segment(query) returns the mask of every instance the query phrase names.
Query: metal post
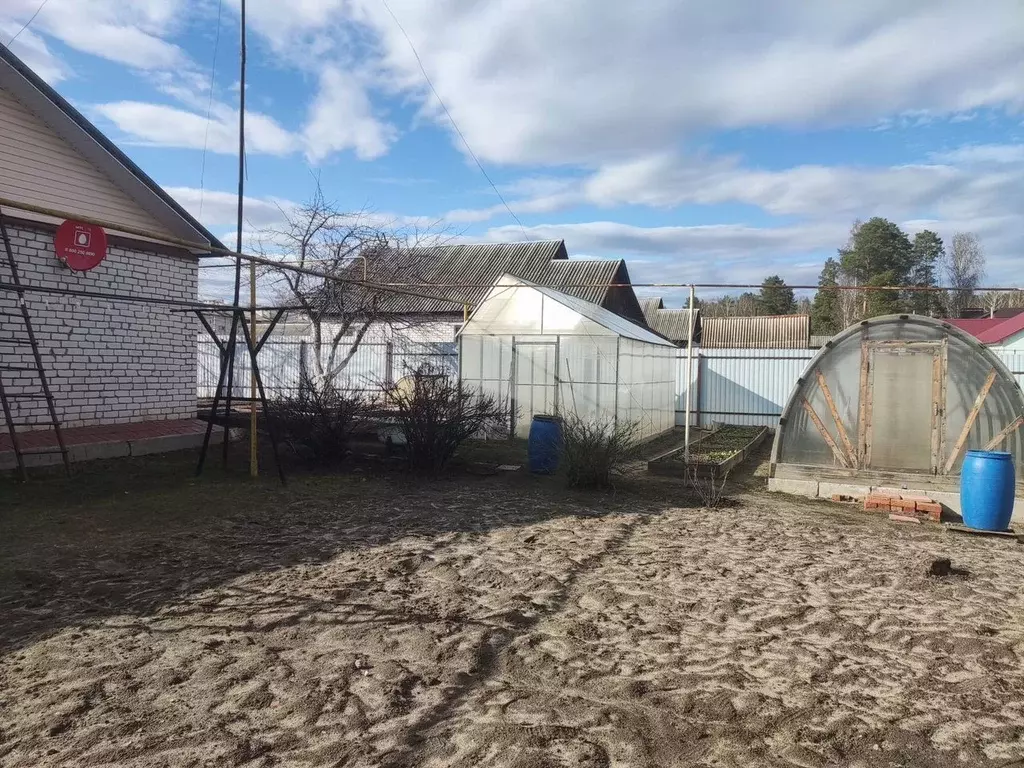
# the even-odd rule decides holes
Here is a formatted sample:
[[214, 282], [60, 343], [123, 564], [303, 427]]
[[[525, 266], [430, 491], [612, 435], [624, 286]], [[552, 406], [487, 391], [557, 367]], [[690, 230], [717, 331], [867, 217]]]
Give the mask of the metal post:
[[689, 462], [691, 418], [693, 379], [692, 373], [693, 351], [693, 342], [695, 307], [695, 287], [691, 283], [689, 290], [688, 324], [687, 347], [687, 388], [685, 410], [684, 441], [684, 461]]
[[[242, 235], [244, 215], [245, 143], [246, 54], [246, 0], [240, 0], [240, 69], [239, 154], [236, 251], [242, 253]], [[257, 398], [257, 378], [255, 360], [256, 351], [252, 350], [253, 363], [250, 367], [249, 428], [250, 455], [249, 460], [251, 477], [258, 477], [258, 447], [256, 402]], [[256, 263], [250, 260], [249, 264], [250, 300], [249, 337], [253, 342], [256, 338]], [[236, 288], [236, 307], [238, 299], [238, 293]], [[239, 320], [244, 323], [244, 317]]]

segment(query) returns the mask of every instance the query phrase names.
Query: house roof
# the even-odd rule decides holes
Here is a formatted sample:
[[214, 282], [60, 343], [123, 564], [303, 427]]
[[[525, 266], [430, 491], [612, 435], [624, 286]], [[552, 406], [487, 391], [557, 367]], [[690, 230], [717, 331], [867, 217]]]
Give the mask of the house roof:
[[[597, 305], [642, 325], [644, 316], [631, 285], [625, 262], [620, 260], [569, 259], [564, 240], [508, 243], [462, 244], [379, 252], [367, 260], [366, 283], [422, 283], [426, 285], [407, 288], [411, 293], [424, 293], [423, 297], [377, 292], [374, 311], [390, 314], [461, 314], [465, 305], [476, 306], [482, 301], [496, 280], [504, 274], [510, 274], [536, 285], [552, 286], [569, 295]], [[321, 288], [317, 299], [324, 312], [364, 311], [372, 289], [351, 287], [332, 283]], [[342, 275], [362, 282], [364, 265], [355, 260]]]
[[701, 345], [706, 348], [734, 348], [749, 349], [782, 348], [801, 349], [808, 348], [810, 340], [810, 320], [808, 315], [783, 315], [779, 316], [733, 317], [703, 317], [702, 323]]
[[1024, 312], [1008, 318], [947, 319], [943, 321], [970, 334], [984, 344], [998, 344], [1019, 333], [1024, 331]]
[[82, 156], [102, 171], [140, 206], [179, 237], [202, 246], [224, 247], [218, 240], [98, 129], [8, 49], [0, 44], [0, 88], [6, 90], [63, 138]]
[[[657, 333], [678, 344], [685, 344], [689, 337], [690, 311], [686, 308], [666, 309], [662, 297], [641, 299], [641, 305], [648, 327]], [[701, 338], [701, 314], [698, 307], [693, 320], [694, 340], [698, 342]]]
[[557, 302], [622, 337], [661, 346], [674, 347], [674, 344], [640, 324], [635, 323], [608, 309], [569, 293], [536, 284], [528, 280], [507, 273], [500, 276], [486, 294], [490, 294], [495, 288], [512, 285], [521, 285], [535, 289], [546, 297]]

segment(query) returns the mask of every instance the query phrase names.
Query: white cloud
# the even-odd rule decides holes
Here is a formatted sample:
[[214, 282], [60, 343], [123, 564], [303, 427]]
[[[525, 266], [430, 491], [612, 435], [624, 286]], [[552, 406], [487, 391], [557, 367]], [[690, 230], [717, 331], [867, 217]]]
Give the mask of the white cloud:
[[41, 9], [38, 0], [5, 0], [0, 16], [24, 24], [38, 11], [30, 29], [52, 35], [71, 48], [140, 69], [157, 69], [185, 66], [187, 57], [180, 47], [164, 39], [176, 31], [195, 0], [49, 0]]
[[[214, 105], [209, 122], [204, 115], [165, 105], [131, 101], [97, 104], [94, 108], [97, 112], [113, 122], [119, 129], [134, 139], [154, 145], [193, 149], [202, 149], [206, 140], [208, 150], [216, 153], [237, 154], [238, 112], [223, 105]], [[298, 137], [281, 126], [271, 117], [246, 110], [246, 152], [276, 155], [287, 155], [300, 147], [300, 141]]]
[[310, 111], [308, 121], [303, 131], [307, 156], [310, 162], [317, 163], [337, 152], [352, 148], [360, 159], [369, 160], [384, 155], [398, 134], [393, 127], [374, 118], [372, 105], [363, 85], [352, 75], [332, 66], [327, 66], [320, 74], [319, 91]]
[[[202, 190], [190, 187], [166, 187], [166, 191], [205, 226], [211, 229], [234, 225], [237, 219], [237, 197], [234, 193], [212, 190]], [[297, 207], [295, 203], [288, 200], [245, 196], [244, 201], [244, 216], [249, 228], [255, 230], [282, 225], [288, 213]]]
[[[870, 125], [887, 116], [913, 111], [946, 114], [987, 106], [1024, 106], [1024, 57], [1020, 56], [1024, 22], [1018, 0], [991, 0], [982, 14], [967, 0], [871, 0], [855, 3], [808, 3], [803, 0], [780, 0], [770, 3], [684, 0], [668, 3], [594, 3], [589, 0], [511, 0], [501, 3], [424, 3], [419, 0], [393, 0], [390, 4], [412, 39], [436, 87], [478, 155], [487, 160], [504, 163], [595, 163], [666, 150], [700, 131], [768, 125]], [[428, 93], [409, 45], [379, 0], [356, 0], [355, 15], [381, 38], [382, 66], [396, 86], [418, 94], [441, 124], [447, 123]]]
[[66, 65], [55, 55], [51, 52], [44, 39], [27, 28], [22, 30], [23, 22], [7, 21], [0, 20], [0, 38], [5, 42], [18, 35], [11, 48], [12, 52], [20, 58], [24, 63], [49, 84], [53, 85], [66, 78], [68, 71]]
[[963, 164], [993, 164], [998, 165], [1020, 163], [1024, 163], [1024, 144], [974, 144], [957, 148], [953, 150], [932, 154], [933, 159], [939, 162], [943, 162]]

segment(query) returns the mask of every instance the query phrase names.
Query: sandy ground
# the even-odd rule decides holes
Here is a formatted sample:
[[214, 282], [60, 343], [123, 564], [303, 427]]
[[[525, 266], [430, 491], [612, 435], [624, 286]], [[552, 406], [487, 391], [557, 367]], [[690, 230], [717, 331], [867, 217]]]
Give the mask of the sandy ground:
[[[0, 596], [0, 766], [516, 766], [1024, 766], [1024, 646], [1023, 547], [1001, 539], [958, 537], [929, 526], [900, 526], [841, 509], [748, 492], [732, 508], [710, 511], [633, 498], [566, 497], [495, 479], [395, 490], [391, 484], [338, 502], [299, 500], [269, 516], [231, 509], [213, 517], [201, 535], [191, 529], [121, 544], [115, 552], [66, 546], [44, 567], [18, 571], [17, 584]], [[970, 576], [933, 578], [926, 571], [935, 556], [948, 556]]]

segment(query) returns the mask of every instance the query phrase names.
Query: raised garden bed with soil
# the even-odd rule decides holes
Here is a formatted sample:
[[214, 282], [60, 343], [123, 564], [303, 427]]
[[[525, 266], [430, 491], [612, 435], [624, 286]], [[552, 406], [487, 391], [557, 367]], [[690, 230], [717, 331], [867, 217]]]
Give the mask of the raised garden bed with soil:
[[688, 469], [696, 469], [700, 474], [722, 475], [744, 460], [756, 448], [762, 443], [769, 433], [768, 427], [724, 425], [718, 429], [703, 436], [691, 444], [689, 463], [684, 460], [684, 448], [677, 448], [648, 462], [648, 472], [660, 475], [685, 477]]

